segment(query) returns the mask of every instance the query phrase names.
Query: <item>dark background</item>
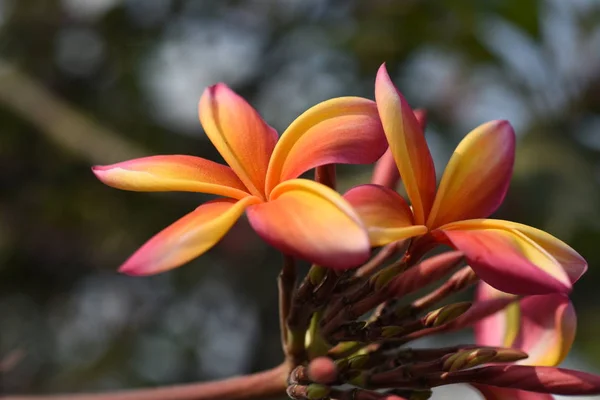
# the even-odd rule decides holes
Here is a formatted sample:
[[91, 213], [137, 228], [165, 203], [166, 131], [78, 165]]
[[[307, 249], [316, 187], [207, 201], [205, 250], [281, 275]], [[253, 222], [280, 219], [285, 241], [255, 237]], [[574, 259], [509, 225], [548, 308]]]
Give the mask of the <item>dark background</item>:
[[[220, 160], [197, 121], [197, 102], [205, 86], [223, 81], [247, 98], [280, 133], [301, 111], [322, 100], [341, 95], [373, 96], [374, 74], [384, 60], [395, 82], [414, 106], [428, 108], [430, 122], [427, 133], [439, 174], [456, 144], [470, 129], [490, 119], [510, 119], [519, 135], [517, 161], [509, 196], [497, 216], [542, 228], [568, 242], [589, 260], [590, 270], [576, 286], [573, 297], [580, 321], [574, 361], [588, 369], [600, 368], [599, 268], [600, 208], [600, 2], [593, 0], [504, 0], [476, 1], [444, 0], [360, 1], [296, 0], [205, 1], [155, 0], [0, 0], [0, 364], [0, 390], [12, 392], [59, 392], [146, 386], [217, 378], [273, 366], [280, 361], [275, 280], [281, 257], [257, 238], [242, 220], [214, 250], [178, 270], [152, 277], [132, 278], [115, 273], [121, 262], [147, 239], [208, 198], [204, 195], [171, 193], [153, 194], [123, 192], [103, 186], [90, 172], [90, 167], [150, 154], [190, 154]], [[341, 187], [368, 181], [370, 167], [341, 168]]]

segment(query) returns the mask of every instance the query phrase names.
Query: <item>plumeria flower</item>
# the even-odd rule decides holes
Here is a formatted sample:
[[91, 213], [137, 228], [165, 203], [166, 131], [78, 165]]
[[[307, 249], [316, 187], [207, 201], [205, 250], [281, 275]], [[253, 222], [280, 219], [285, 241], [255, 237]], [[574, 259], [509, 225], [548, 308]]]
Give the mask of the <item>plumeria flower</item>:
[[199, 104], [199, 117], [207, 135], [228, 165], [223, 165], [198, 157], [183, 155], [166, 155], [141, 158], [110, 165], [93, 167], [93, 171], [103, 183], [119, 189], [150, 192], [173, 191], [197, 192], [224, 196], [203, 204], [149, 240], [121, 266], [120, 271], [131, 275], [149, 275], [175, 268], [204, 253], [218, 242], [245, 211], [251, 225], [262, 238], [283, 252], [327, 267], [343, 269], [359, 265], [369, 257], [370, 247], [367, 233], [361, 220], [346, 200], [330, 188], [310, 180], [297, 179], [302, 173], [321, 165], [336, 163], [373, 163], [383, 154], [387, 147], [375, 102], [357, 97], [345, 97], [328, 100], [311, 108], [296, 119], [278, 139], [277, 134], [246, 101], [222, 83], [205, 90]]
[[388, 142], [412, 207], [395, 191], [380, 185], [364, 185], [353, 188], [344, 196], [354, 207], [367, 226], [372, 246], [379, 246], [410, 237], [417, 237], [412, 244], [417, 255], [437, 244], [447, 244], [463, 252], [468, 262], [480, 278], [498, 290], [515, 294], [544, 294], [554, 292], [570, 292], [573, 283], [587, 270], [587, 262], [569, 246], [546, 232], [518, 223], [488, 218], [502, 203], [507, 191], [512, 173], [515, 154], [515, 134], [507, 121], [492, 121], [478, 127], [468, 134], [459, 145], [452, 156], [437, 188], [434, 165], [422, 130], [413, 111], [393, 84], [384, 65], [377, 74], [375, 94], [378, 110]]
[[[568, 354], [575, 338], [577, 321], [575, 311], [568, 297], [562, 294], [554, 294], [529, 296], [513, 303], [501, 311], [477, 322], [475, 326], [475, 336], [477, 345], [512, 347], [523, 351], [528, 354], [528, 358], [516, 362], [516, 364], [535, 366], [554, 367], [560, 364]], [[482, 393], [487, 400], [504, 399], [529, 400], [542, 400], [553, 399], [552, 395], [544, 393], [536, 393], [513, 389], [500, 388], [484, 385], [476, 385], [477, 389]], [[483, 302], [500, 298], [508, 298], [514, 296], [499, 291], [484, 283], [480, 283], [476, 293], [477, 300]]]

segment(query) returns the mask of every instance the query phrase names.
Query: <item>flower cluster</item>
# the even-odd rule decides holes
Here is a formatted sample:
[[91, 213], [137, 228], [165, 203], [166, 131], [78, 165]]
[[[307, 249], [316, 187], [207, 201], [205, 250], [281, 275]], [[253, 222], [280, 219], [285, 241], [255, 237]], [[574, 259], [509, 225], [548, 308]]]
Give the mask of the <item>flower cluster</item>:
[[[222, 196], [203, 204], [149, 240], [123, 264], [120, 271], [133, 275], [150, 275], [178, 267], [212, 248], [244, 213], [259, 236], [286, 255], [280, 281], [283, 345], [289, 365], [288, 394], [296, 399], [427, 399], [435, 386], [469, 382], [487, 399], [549, 399], [551, 394], [600, 394], [600, 378], [586, 373], [556, 368], [567, 354], [575, 338], [576, 316], [568, 294], [587, 268], [587, 262], [569, 246], [546, 232], [518, 223], [488, 218], [502, 203], [509, 186], [515, 155], [515, 134], [507, 121], [491, 121], [472, 130], [456, 148], [437, 186], [432, 158], [424, 136], [425, 114], [411, 109], [381, 66], [376, 79], [375, 101], [357, 97], [342, 97], [320, 103], [299, 116], [279, 137], [249, 104], [222, 83], [206, 89], [199, 103], [200, 122], [228, 166], [193, 156], [155, 156], [92, 168], [97, 177], [108, 185], [124, 190], [200, 192]], [[335, 191], [335, 164], [368, 164], [377, 162], [371, 183], [355, 187], [342, 195]], [[410, 348], [405, 345], [421, 337], [473, 327], [477, 343], [434, 349]], [[305, 278], [296, 286], [294, 259], [298, 258], [314, 263]], [[451, 296], [476, 285], [473, 302], [451, 302]], [[315, 180], [299, 178], [303, 173], [316, 168]], [[401, 179], [409, 203], [395, 189]], [[422, 289], [435, 284], [435, 289], [424, 293]]]

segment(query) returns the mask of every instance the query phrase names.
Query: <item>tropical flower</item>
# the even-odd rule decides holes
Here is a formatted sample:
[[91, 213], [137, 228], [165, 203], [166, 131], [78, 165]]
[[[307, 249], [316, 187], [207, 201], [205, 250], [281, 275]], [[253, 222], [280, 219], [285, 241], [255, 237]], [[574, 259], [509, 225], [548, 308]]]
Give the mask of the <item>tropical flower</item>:
[[131, 275], [148, 275], [175, 268], [204, 253], [219, 241], [245, 211], [251, 225], [264, 240], [284, 252], [332, 268], [347, 268], [359, 265], [369, 257], [370, 247], [366, 230], [351, 206], [337, 193], [324, 185], [305, 179], [297, 179], [302, 173], [321, 165], [336, 163], [373, 163], [388, 148], [374, 101], [356, 97], [345, 97], [328, 100], [312, 107], [295, 120], [279, 138], [275, 130], [266, 124], [256, 111], [243, 99], [224, 84], [218, 84], [205, 90], [199, 104], [199, 117], [207, 135], [229, 167], [201, 158], [184, 155], [166, 155], [141, 158], [110, 165], [93, 167], [93, 171], [102, 182], [116, 188], [135, 191], [180, 191], [205, 193], [224, 196], [203, 204], [149, 240], [121, 266], [120, 271]]
[[[511, 304], [501, 311], [479, 321], [474, 326], [475, 330], [476, 344], [486, 346], [500, 346], [516, 348], [528, 354], [528, 358], [515, 362], [522, 365], [552, 367], [559, 365], [567, 355], [574, 341], [575, 337], [577, 320], [574, 308], [567, 296], [559, 293], [545, 295], [529, 296]], [[484, 385], [474, 385], [488, 400], [501, 399], [544, 400], [554, 398], [549, 394], [528, 392], [515, 389], [500, 388]], [[514, 296], [498, 291], [484, 283], [480, 283], [476, 293], [477, 301], [483, 302], [501, 298], [509, 298]]]
[[502, 203], [507, 191], [512, 173], [515, 154], [515, 133], [507, 121], [492, 121], [478, 127], [467, 135], [454, 152], [436, 190], [436, 175], [431, 155], [421, 128], [414, 113], [404, 98], [395, 88], [383, 64], [377, 75], [375, 94], [378, 110], [388, 142], [412, 207], [395, 191], [380, 185], [362, 185], [349, 190], [344, 196], [354, 207], [368, 228], [372, 246], [382, 246], [395, 241], [417, 236], [411, 246], [413, 257], [418, 258], [433, 245], [447, 244], [463, 252], [469, 264], [481, 279], [502, 292], [517, 294], [541, 294], [570, 291], [572, 285], [587, 269], [587, 262], [569, 246], [546, 232], [518, 223], [488, 218]]

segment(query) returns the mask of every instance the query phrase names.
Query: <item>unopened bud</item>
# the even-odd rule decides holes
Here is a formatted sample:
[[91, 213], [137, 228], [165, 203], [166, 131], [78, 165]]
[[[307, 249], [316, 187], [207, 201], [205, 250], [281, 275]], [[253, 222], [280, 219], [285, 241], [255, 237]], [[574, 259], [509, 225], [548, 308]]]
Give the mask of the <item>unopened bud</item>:
[[397, 336], [406, 331], [406, 329], [400, 326], [387, 326], [381, 328], [382, 336], [386, 338], [389, 338]]
[[336, 367], [340, 372], [344, 372], [350, 369], [350, 365], [348, 359], [346, 358], [342, 358], [334, 361]]
[[308, 277], [312, 285], [316, 286], [317, 285], [322, 281], [326, 274], [327, 270], [327, 269], [317, 265], [313, 264], [309, 270], [308, 275]]
[[348, 361], [350, 369], [361, 369], [367, 364], [370, 359], [370, 355], [368, 354], [362, 354], [354, 356], [348, 358]]
[[302, 385], [294, 384], [292, 384], [287, 387], [286, 392], [288, 396], [292, 399], [297, 400], [302, 400], [306, 399], [307, 395], [307, 387]]
[[301, 365], [292, 370], [288, 378], [288, 385], [301, 384], [305, 384], [310, 382], [310, 379], [307, 373], [306, 367], [305, 367]]
[[326, 398], [329, 394], [331, 390], [329, 386], [327, 386], [320, 384], [311, 384], [307, 386], [306, 393], [306, 397], [310, 400], [318, 400]]
[[324, 357], [317, 357], [308, 364], [307, 370], [308, 378], [312, 381], [316, 383], [323, 384], [328, 384], [333, 382], [337, 380], [338, 372], [336, 365], [330, 358]]
[[471, 307], [472, 303], [470, 302], [461, 302], [448, 305], [441, 308], [433, 311], [427, 314], [424, 318], [423, 322], [425, 326], [432, 327], [436, 327], [448, 323], [457, 318], [467, 311]]
[[515, 349], [506, 348], [496, 349], [497, 353], [492, 362], [515, 362], [524, 359], [528, 358], [528, 354], [522, 351]]
[[390, 284], [390, 291], [395, 297], [400, 298], [416, 291], [440, 279], [447, 274], [461, 262], [464, 256], [462, 252], [458, 251], [453, 251], [437, 255], [427, 259], [412, 267], [396, 278]]
[[387, 286], [389, 282], [406, 268], [406, 264], [402, 262], [397, 262], [381, 270], [370, 278], [373, 286], [377, 291]]
[[351, 370], [346, 373], [344, 377], [346, 382], [355, 386], [361, 387], [365, 387], [366, 385], [366, 379], [365, 375], [363, 371], [357, 370]]
[[474, 367], [492, 361], [497, 354], [496, 350], [484, 348], [477, 349], [463, 350], [456, 353], [447, 358], [443, 365], [443, 370], [451, 372]]
[[495, 357], [493, 350], [492, 352], [484, 352], [481, 354], [476, 355], [467, 359], [467, 363], [461, 368], [459, 369], [466, 369], [481, 365], [489, 362], [494, 361], [494, 357]]

